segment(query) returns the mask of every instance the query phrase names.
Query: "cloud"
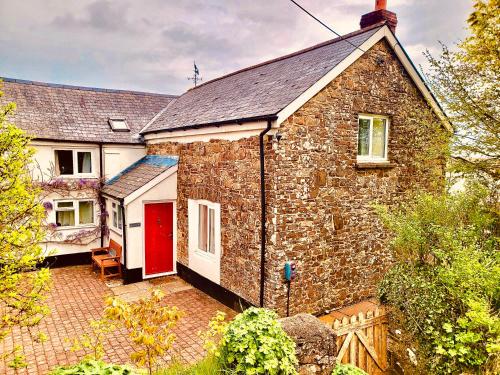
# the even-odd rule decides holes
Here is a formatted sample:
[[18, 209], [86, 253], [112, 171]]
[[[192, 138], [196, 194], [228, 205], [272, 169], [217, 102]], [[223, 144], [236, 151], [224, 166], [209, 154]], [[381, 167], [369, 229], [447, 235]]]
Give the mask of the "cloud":
[[56, 16], [51, 23], [63, 30], [79, 28], [92, 28], [101, 31], [109, 32], [114, 31], [122, 31], [130, 26], [126, 18], [126, 14], [128, 6], [124, 3], [120, 2], [113, 3], [107, 0], [99, 0], [87, 5], [83, 16], [73, 14], [69, 11], [60, 16]]
[[[205, 81], [229, 72], [315, 44], [335, 36], [286, 0], [179, 0], [175, 2], [160, 0], [82, 0], [78, 1], [58, 0], [12, 2], [8, 0], [0, 0], [0, 10], [10, 16], [3, 18], [0, 24], [0, 41], [3, 47], [0, 62], [0, 75], [44, 81], [115, 88], [124, 88], [182, 94], [191, 84], [186, 78], [191, 74], [193, 59], [197, 62]], [[466, 16], [470, 11], [470, 0], [391, 0], [388, 5], [399, 15], [398, 37], [418, 65], [424, 61], [421, 53], [426, 49], [436, 50], [438, 39], [450, 44], [463, 36]], [[373, 8], [372, 0], [302, 0], [301, 3], [338, 32], [346, 33], [359, 28], [359, 17]]]

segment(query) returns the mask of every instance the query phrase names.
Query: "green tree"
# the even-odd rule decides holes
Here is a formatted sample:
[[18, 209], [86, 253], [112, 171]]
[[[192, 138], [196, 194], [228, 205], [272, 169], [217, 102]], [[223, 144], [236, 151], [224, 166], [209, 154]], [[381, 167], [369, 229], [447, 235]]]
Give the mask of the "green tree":
[[400, 358], [406, 357], [406, 350], [410, 349], [416, 354], [418, 366], [414, 373], [450, 374], [469, 373], [498, 373], [500, 349], [500, 289], [499, 218], [490, 210], [485, 189], [481, 188], [454, 195], [433, 195], [425, 194], [391, 212], [386, 208], [379, 209], [383, 221], [394, 234], [391, 246], [397, 263], [385, 276], [379, 287], [379, 298], [391, 307], [393, 328], [403, 331], [401, 337]]
[[456, 130], [453, 146], [453, 158], [452, 167], [453, 171], [480, 178], [490, 189], [492, 193], [498, 193], [500, 177], [500, 61], [500, 0], [475, 0], [474, 9], [468, 20], [469, 37], [452, 49], [442, 46], [442, 54], [437, 58], [427, 53], [431, 68], [427, 78], [434, 92], [444, 107]]
[[[32, 327], [38, 324], [42, 317], [48, 313], [48, 309], [44, 304], [45, 293], [49, 287], [50, 275], [48, 269], [36, 269], [37, 265], [44, 259], [40, 243], [44, 237], [43, 219], [45, 215], [44, 210], [39, 200], [39, 190], [32, 181], [29, 168], [34, 152], [33, 148], [29, 147], [30, 138], [20, 129], [8, 122], [8, 116], [12, 114], [15, 109], [15, 103], [10, 103], [0, 108], [0, 342], [8, 334], [13, 326], [21, 326]], [[17, 357], [16, 363], [20, 363]]]

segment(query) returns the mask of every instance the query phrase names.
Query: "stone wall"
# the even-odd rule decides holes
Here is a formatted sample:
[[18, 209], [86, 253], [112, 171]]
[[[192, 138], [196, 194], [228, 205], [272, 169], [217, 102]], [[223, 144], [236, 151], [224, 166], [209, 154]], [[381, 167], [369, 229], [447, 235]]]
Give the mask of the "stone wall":
[[306, 314], [299, 314], [292, 317], [284, 318], [280, 319], [280, 323], [285, 331], [296, 344], [295, 352], [299, 363], [298, 369], [299, 375], [309, 375], [313, 374], [324, 375], [330, 375], [335, 365], [337, 350], [336, 343], [337, 337], [334, 331], [312, 315]]
[[[286, 260], [295, 260], [298, 265], [298, 275], [291, 288], [291, 314], [302, 312], [321, 313], [329, 309], [355, 303], [373, 295], [376, 284], [392, 261], [387, 246], [387, 234], [372, 208], [373, 203], [394, 204], [410, 190], [435, 188], [433, 182], [443, 183], [443, 161], [429, 153], [431, 143], [437, 139], [435, 131], [426, 130], [426, 123], [435, 123], [436, 119], [386, 42], [381, 41], [281, 125], [281, 141], [266, 139], [267, 246], [265, 304], [285, 316], [286, 300], [286, 285], [283, 279], [283, 265]], [[238, 141], [214, 141], [185, 144], [165, 143], [147, 145], [150, 154], [171, 154], [180, 156], [178, 175], [178, 260], [188, 266], [187, 245], [187, 199], [205, 199], [221, 204], [222, 238], [221, 285], [253, 303], [258, 304], [260, 267], [260, 211], [259, 138], [256, 136]], [[391, 168], [359, 169], [356, 165], [357, 143], [357, 118], [360, 113], [387, 115], [390, 119], [388, 146]]]
[[148, 146], [148, 154], [159, 154], [178, 155], [180, 161], [178, 166], [177, 217], [177, 257], [180, 262], [188, 267], [188, 199], [203, 199], [221, 204], [221, 285], [254, 304], [258, 304], [260, 288], [260, 179], [259, 142], [258, 136], [237, 141], [221, 141], [197, 142], [188, 144], [170, 143], [152, 144]]
[[[354, 303], [374, 295], [376, 284], [392, 261], [387, 246], [387, 234], [372, 207], [376, 203], [391, 205], [401, 199], [408, 190], [440, 188], [443, 181], [443, 164], [442, 153], [430, 153], [431, 144], [443, 142], [436, 132], [444, 133], [437, 120], [386, 42], [381, 41], [282, 124], [280, 142], [272, 144], [275, 157], [269, 161], [270, 194], [269, 206], [273, 219], [269, 224], [269, 243], [267, 250], [269, 256], [266, 298], [284, 316], [286, 305], [286, 286], [283, 279], [283, 263], [288, 260], [296, 260], [298, 275], [291, 285], [291, 314], [302, 312], [317, 313]], [[388, 152], [391, 168], [357, 168], [357, 119], [359, 113], [385, 115], [390, 119]]]

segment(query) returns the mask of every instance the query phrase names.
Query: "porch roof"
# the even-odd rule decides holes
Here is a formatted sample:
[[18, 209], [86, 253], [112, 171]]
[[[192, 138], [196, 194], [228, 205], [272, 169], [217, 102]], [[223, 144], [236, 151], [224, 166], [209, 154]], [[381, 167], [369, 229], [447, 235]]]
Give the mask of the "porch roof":
[[164, 172], [178, 164], [178, 156], [147, 155], [131, 165], [112, 178], [107, 181], [104, 186], [102, 192], [106, 195], [121, 199], [126, 197], [145, 185]]

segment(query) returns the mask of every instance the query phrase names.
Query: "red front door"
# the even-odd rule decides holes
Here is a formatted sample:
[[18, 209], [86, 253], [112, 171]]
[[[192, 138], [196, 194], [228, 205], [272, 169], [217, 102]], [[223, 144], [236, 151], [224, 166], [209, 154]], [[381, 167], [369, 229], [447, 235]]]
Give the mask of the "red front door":
[[173, 246], [173, 203], [152, 203], [150, 204], [145, 204], [145, 275], [151, 275], [174, 271]]

